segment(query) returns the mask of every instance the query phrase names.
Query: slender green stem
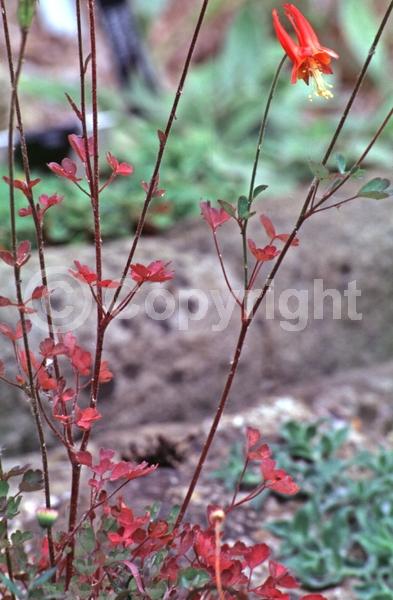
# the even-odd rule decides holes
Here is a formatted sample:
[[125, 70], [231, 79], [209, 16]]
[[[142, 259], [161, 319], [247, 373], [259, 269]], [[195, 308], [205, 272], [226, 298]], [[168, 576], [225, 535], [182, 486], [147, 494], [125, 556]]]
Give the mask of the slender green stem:
[[[251, 176], [248, 197], [248, 209], [250, 212], [252, 206], [256, 179], [259, 163], [264, 141], [266, 131], [268, 123], [269, 115], [273, 99], [275, 94], [281, 71], [286, 61], [287, 57], [285, 54], [280, 61], [275, 73], [264, 109], [259, 131], [254, 161]], [[243, 251], [244, 285], [245, 292], [247, 295], [248, 281], [248, 255], [246, 233], [247, 232], [248, 220], [245, 220], [242, 226], [241, 231], [243, 241], [242, 245]]]

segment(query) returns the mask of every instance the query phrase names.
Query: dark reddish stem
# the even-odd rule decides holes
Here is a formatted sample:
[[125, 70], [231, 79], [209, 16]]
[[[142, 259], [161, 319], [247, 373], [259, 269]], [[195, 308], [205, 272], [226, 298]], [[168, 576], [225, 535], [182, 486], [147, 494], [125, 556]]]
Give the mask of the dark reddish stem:
[[[388, 113], [381, 125], [366, 148], [362, 154], [356, 162], [351, 169], [333, 189], [323, 195], [321, 199], [316, 203], [314, 205], [312, 209], [312, 214], [328, 209], [329, 207], [323, 209], [317, 210], [320, 206], [324, 204], [330, 198], [340, 189], [344, 186], [347, 181], [353, 176], [353, 172], [356, 168], [360, 167], [365, 159], [388, 124], [393, 115], [393, 107]], [[330, 206], [332, 207], [337, 206], [337, 204]], [[357, 197], [355, 196], [353, 199]]]
[[[24, 304], [23, 299], [20, 268], [17, 264], [17, 242], [15, 202], [13, 181], [14, 183], [14, 118], [16, 110], [26, 177], [26, 181], [30, 182], [26, 145], [17, 88], [26, 45], [28, 30], [22, 30], [22, 39], [17, 68], [15, 73], [8, 23], [7, 11], [4, 0], [0, 0], [9, 72], [11, 87], [11, 97], [8, 136], [8, 173], [10, 181], [10, 191], [11, 242], [14, 259], [14, 276], [17, 300], [22, 330], [22, 338], [25, 351], [28, 381], [28, 394], [37, 431], [40, 449], [43, 471], [46, 508], [51, 508], [50, 486], [48, 460], [46, 444], [34, 382], [34, 376], [27, 330], [25, 313], [23, 309]], [[49, 528], [48, 533], [49, 554], [51, 565], [54, 565], [54, 550], [51, 530]]]
[[[132, 245], [123, 273], [119, 287], [116, 291], [112, 302], [105, 319], [101, 320], [98, 330], [91, 400], [91, 406], [95, 406], [97, 400], [99, 380], [99, 375], [105, 332], [113, 310], [121, 292], [143, 230], [148, 209], [153, 196], [158, 179], [162, 160], [165, 152], [167, 141], [176, 118], [176, 114], [197, 42], [209, 2], [209, 0], [204, 0], [191, 42], [174, 101], [166, 127], [164, 135], [160, 140], [159, 149], [154, 170]], [[72, 477], [69, 522], [69, 533], [74, 530], [77, 518], [80, 481], [80, 465], [74, 464], [72, 468]], [[78, 40], [81, 81], [84, 89], [84, 71], [85, 65], [83, 57], [80, 0], [76, 0], [76, 7], [78, 27]], [[70, 545], [70, 551], [67, 556], [66, 583], [68, 589], [72, 574], [72, 565], [74, 553], [74, 540]], [[89, 0], [90, 28], [91, 44], [95, 43], [95, 34], [91, 31], [94, 26], [95, 22], [91, 17], [94, 12], [94, 0]], [[82, 439], [81, 450], [86, 450], [91, 432], [86, 432]], [[95, 230], [96, 258], [101, 249], [100, 237]], [[81, 102], [82, 123], [86, 122], [86, 102]], [[84, 124], [84, 130], [86, 157], [88, 156], [86, 124]], [[91, 63], [96, 63], [92, 48]], [[97, 274], [100, 282], [101, 278], [97, 268]], [[90, 168], [92, 182], [94, 177]], [[95, 188], [91, 186], [92, 193]], [[96, 188], [99, 192], [99, 184]], [[94, 224], [97, 226], [97, 219]]]
[[179, 526], [183, 519], [193, 494], [206, 460], [209, 451], [218, 429], [231, 389], [233, 381], [235, 376], [246, 337], [251, 321], [248, 320], [243, 322], [241, 328], [235, 351], [226, 383], [212, 424], [207, 438], [205, 442], [190, 484], [176, 520], [175, 528]]
[[174, 100], [164, 133], [160, 139], [159, 148], [154, 169], [137, 227], [133, 242], [124, 268], [119, 287], [114, 296], [109, 312], [111, 312], [117, 301], [121, 292], [141, 236], [150, 204], [159, 178], [160, 170], [167, 143], [175, 120], [177, 111], [191, 64], [194, 53], [209, 3], [209, 0], [203, 0], [203, 2], [187, 55]]

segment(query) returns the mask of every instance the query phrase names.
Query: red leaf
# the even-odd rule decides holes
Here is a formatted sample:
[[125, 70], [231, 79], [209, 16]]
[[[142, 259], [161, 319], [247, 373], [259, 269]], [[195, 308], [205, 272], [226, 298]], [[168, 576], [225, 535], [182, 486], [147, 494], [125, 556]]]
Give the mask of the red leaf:
[[276, 237], [276, 231], [274, 226], [271, 220], [265, 215], [261, 215], [260, 217], [260, 221], [265, 230], [266, 233], [268, 237], [272, 240]]
[[78, 452], [77, 452], [73, 455], [76, 462], [82, 465], [84, 465], [90, 467], [92, 466], [92, 456], [90, 452], [86, 451], [80, 451]]
[[46, 297], [49, 295], [49, 291], [48, 291], [47, 287], [42, 285], [35, 288], [32, 294], [32, 299], [35, 300], [42, 299], [40, 298]]
[[275, 245], [268, 245], [263, 248], [258, 248], [253, 240], [249, 238], [248, 245], [251, 252], [254, 256], [258, 262], [264, 262], [272, 260], [280, 254]]
[[8, 265], [13, 267], [15, 263], [14, 264], [14, 259], [12, 253], [7, 251], [0, 251], [0, 259], [2, 260]]
[[139, 264], [131, 264], [131, 276], [133, 280], [141, 284], [145, 282], [164, 282], [173, 279], [174, 275], [174, 272], [167, 269], [169, 263], [165, 263], [161, 260], [153, 262], [146, 266]]
[[[283, 242], [287, 242], [290, 236], [289, 234], [280, 234], [276, 236], [276, 239], [278, 239]], [[292, 240], [291, 245], [292, 246], [299, 246], [300, 242], [299, 238], [296, 237]]]
[[[75, 134], [71, 134], [67, 137], [72, 148], [82, 162], [86, 163], [86, 155], [85, 146], [86, 148], [85, 139], [81, 136]], [[88, 140], [88, 153], [91, 157], [94, 153], [94, 142], [91, 136]]]
[[211, 207], [210, 202], [202, 202], [200, 206], [201, 206], [201, 213], [204, 219], [208, 224], [214, 232], [223, 224], [231, 219], [231, 216], [222, 208], [218, 209]]
[[120, 163], [111, 153], [107, 153], [107, 161], [113, 172], [113, 175], [128, 176], [132, 175], [134, 171], [133, 166], [128, 164], [124, 162]]
[[[15, 332], [15, 339], [21, 339], [23, 336], [23, 328], [22, 323], [20, 320], [17, 324]], [[25, 320], [25, 325], [26, 333], [29, 334], [32, 328], [32, 324], [30, 320]]]
[[1, 296], [0, 297], [0, 307], [4, 307], [11, 306], [12, 304], [12, 303], [8, 298]]
[[82, 180], [76, 176], [77, 170], [77, 166], [75, 162], [70, 159], [66, 158], [62, 160], [61, 165], [57, 164], [59, 163], [52, 162], [47, 165], [51, 171], [57, 175], [57, 176], [65, 178], [75, 183]]
[[[31, 180], [28, 184], [26, 181], [20, 180], [13, 180], [13, 187], [22, 191], [25, 196], [30, 200], [32, 196], [31, 191], [34, 186], [38, 184], [38, 183], [42, 180], [38, 178], [33, 180]], [[4, 176], [3, 178], [5, 182], [9, 185], [11, 185], [11, 181], [9, 177]]]
[[17, 249], [17, 263], [20, 267], [24, 265], [29, 259], [30, 258], [31, 244], [28, 240], [25, 240], [20, 243]]
[[18, 213], [20, 217], [26, 217], [32, 215], [32, 208], [30, 207], [27, 207], [19, 209]]
[[73, 351], [71, 357], [71, 362], [74, 368], [78, 371], [80, 375], [87, 376], [90, 374], [90, 370], [92, 361], [92, 358], [90, 352], [84, 350], [80, 347], [76, 346]]
[[261, 435], [258, 429], [250, 427], [247, 427], [246, 433], [247, 439], [247, 451], [248, 451], [257, 444], [261, 437]]
[[269, 573], [275, 584], [287, 588], [294, 589], [300, 586], [297, 581], [290, 573], [287, 568], [283, 565], [274, 561], [270, 561], [269, 566]]
[[42, 195], [39, 198], [40, 203], [44, 206], [45, 210], [55, 205], [59, 204], [63, 201], [64, 197], [57, 194], [53, 194], [52, 196]]
[[245, 559], [249, 568], [253, 569], [265, 561], [269, 557], [270, 553], [270, 547], [263, 543], [261, 544], [257, 544], [248, 549], [247, 553], [245, 555]]
[[132, 463], [124, 461], [120, 461], [113, 469], [111, 474], [110, 481], [115, 481], [119, 479], [125, 478], [129, 481], [133, 479], [141, 477], [149, 474], [157, 469], [157, 465], [149, 465], [146, 461], [136, 465]]
[[99, 375], [99, 382], [102, 383], [106, 383], [110, 382], [113, 378], [113, 374], [110, 370], [108, 365], [108, 361], [102, 361], [101, 363]]
[[97, 274], [94, 272], [86, 265], [81, 264], [79, 261], [75, 260], [74, 263], [77, 270], [75, 271], [71, 269], [69, 271], [77, 280], [83, 281], [89, 284], [89, 285], [93, 284], [97, 282]]
[[76, 412], [76, 418], [75, 423], [77, 426], [85, 431], [89, 431], [93, 423], [98, 420], [102, 418], [102, 416], [97, 409], [93, 408], [87, 408], [82, 410], [77, 407]]
[[270, 459], [271, 455], [271, 451], [268, 445], [267, 444], [263, 444], [253, 450], [249, 451], [248, 456], [249, 460], [258, 461], [258, 462], [263, 461], [267, 459]]
[[15, 340], [15, 334], [12, 328], [7, 325], [8, 324], [0, 323], [0, 333], [7, 337], [8, 338], [13, 341]]

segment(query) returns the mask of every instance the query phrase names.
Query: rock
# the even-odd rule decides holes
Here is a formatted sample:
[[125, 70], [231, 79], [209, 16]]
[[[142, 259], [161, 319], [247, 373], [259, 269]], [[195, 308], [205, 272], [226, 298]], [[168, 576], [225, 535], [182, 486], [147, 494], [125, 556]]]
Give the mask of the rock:
[[[256, 403], [263, 393], [326, 375], [387, 360], [392, 356], [393, 336], [387, 324], [393, 321], [393, 263], [393, 222], [390, 203], [363, 199], [356, 206], [317, 215], [303, 227], [300, 247], [291, 249], [275, 285], [276, 304], [273, 319], [264, 317], [264, 310], [259, 314], [249, 334], [231, 396], [228, 410], [239, 411]], [[132, 318], [129, 309], [109, 328], [104, 355], [116, 376], [112, 383], [102, 386], [100, 408], [105, 418], [96, 429], [129, 427], [131, 438], [136, 435], [138, 423], [198, 421], [211, 413], [221, 393], [232, 356], [239, 328], [236, 306], [227, 324], [217, 307], [229, 302], [217, 261], [213, 254], [209, 231], [204, 223], [184, 222], [161, 237], [144, 238], [137, 259], [143, 263], [160, 257], [171, 262], [176, 271], [176, 280], [164, 285], [148, 285], [138, 299], [139, 318]], [[87, 288], [70, 277], [67, 271], [75, 257], [93, 267], [94, 261], [91, 247], [48, 248], [47, 259], [52, 288], [58, 288], [52, 299], [57, 326], [64, 332], [72, 323], [82, 344], [94, 351], [94, 308]], [[1, 406], [0, 443], [18, 451], [31, 449], [35, 439], [25, 401], [17, 398], [14, 390], [1, 387]], [[228, 262], [228, 274], [235, 288], [241, 285], [239, 237], [234, 225], [228, 225], [225, 233], [220, 232], [224, 254]], [[289, 230], [302, 199], [299, 195], [284, 202], [264, 203], [263, 209], [274, 221], [280, 233]], [[342, 319], [334, 319], [331, 300], [325, 299], [323, 319], [313, 320], [314, 303], [312, 295], [315, 279], [322, 279], [324, 289], [334, 289], [338, 308], [342, 301]], [[105, 276], [117, 276], [128, 252], [129, 240], [104, 244]], [[309, 295], [297, 318], [290, 321], [278, 311], [280, 295], [287, 288]], [[348, 312], [348, 298], [342, 296], [354, 280], [360, 293], [355, 309], [364, 315], [361, 320], [352, 320]], [[13, 296], [9, 267], [1, 263], [0, 268], [1, 294]], [[36, 273], [36, 263], [32, 261], [24, 268], [24, 280], [31, 288], [39, 283]], [[255, 222], [250, 229], [250, 235], [261, 246], [267, 242], [259, 223]], [[30, 337], [33, 348], [46, 336], [45, 328], [35, 326]], [[2, 338], [1, 358], [12, 362], [8, 341]], [[160, 318], [159, 311], [168, 309], [171, 314], [166, 318]], [[145, 314], [146, 305], [151, 314], [154, 299], [155, 313], [150, 317]], [[286, 303], [281, 295], [281, 309], [291, 309]], [[288, 324], [294, 326], [302, 331], [288, 331]]]

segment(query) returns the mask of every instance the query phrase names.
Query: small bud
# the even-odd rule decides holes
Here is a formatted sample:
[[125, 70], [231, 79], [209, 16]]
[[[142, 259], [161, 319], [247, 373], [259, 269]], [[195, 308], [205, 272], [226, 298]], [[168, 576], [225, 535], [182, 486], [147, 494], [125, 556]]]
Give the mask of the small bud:
[[50, 509], [43, 507], [37, 510], [36, 514], [37, 520], [40, 526], [45, 529], [53, 526], [56, 521], [58, 517], [58, 511], [54, 509]]
[[219, 524], [220, 525], [225, 521], [226, 515], [224, 510], [220, 507], [216, 505], [212, 505], [208, 507], [208, 519], [209, 523], [211, 526]]

